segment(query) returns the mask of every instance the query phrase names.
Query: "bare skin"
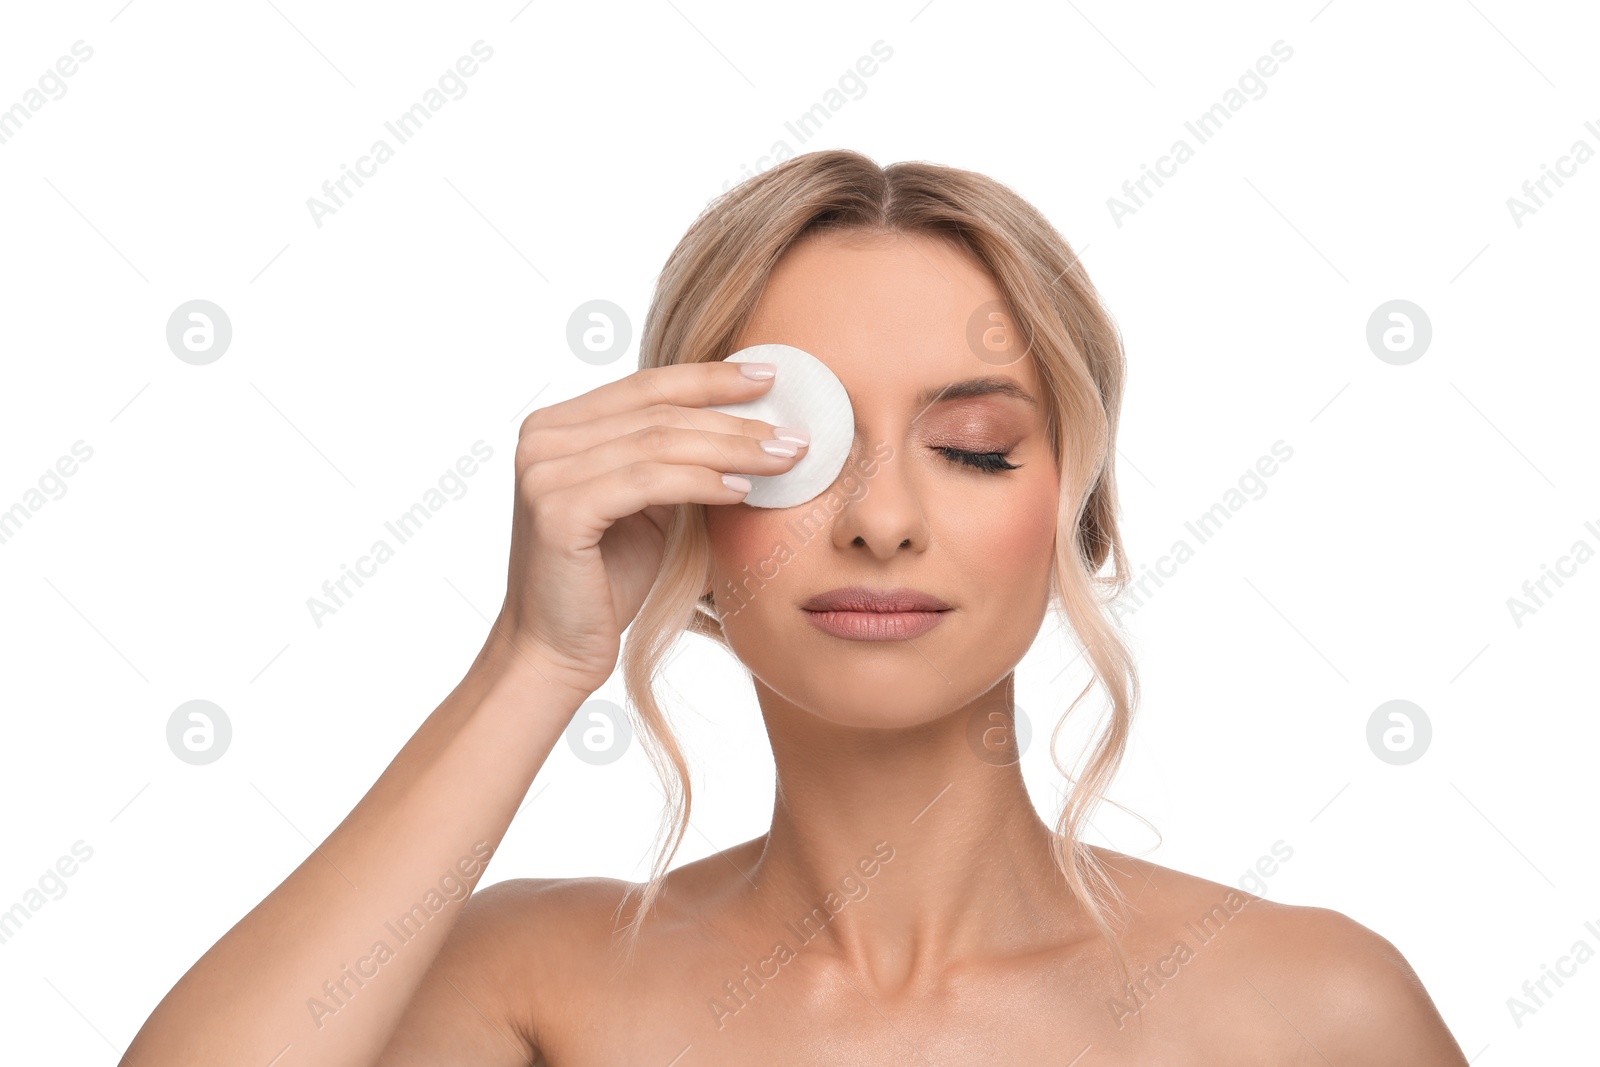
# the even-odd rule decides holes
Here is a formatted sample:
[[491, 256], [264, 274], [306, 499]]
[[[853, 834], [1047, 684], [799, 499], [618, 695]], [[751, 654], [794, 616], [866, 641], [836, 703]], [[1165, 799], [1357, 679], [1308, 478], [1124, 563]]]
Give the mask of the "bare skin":
[[[625, 882], [522, 878], [475, 895], [381, 1063], [429, 1064], [466, 1040], [492, 1063], [602, 1064], [923, 1063], [1464, 1065], [1466, 1061], [1412, 970], [1390, 943], [1336, 911], [1286, 906], [1102, 849], [1132, 907], [1124, 937], [1137, 994], [1117, 979], [1106, 944], [1074, 901], [1049, 857], [1050, 832], [1032, 806], [1016, 764], [977, 759], [968, 739], [973, 716], [1011, 705], [1012, 669], [1040, 631], [1060, 483], [1048, 448], [1042, 393], [1030, 359], [1002, 366], [974, 359], [964, 340], [967, 314], [1000, 294], [977, 264], [936, 239], [847, 236], [805, 241], [781, 262], [738, 345], [788, 342], [825, 360], [849, 389], [858, 419], [857, 459], [885, 441], [893, 450], [858, 496], [754, 594], [741, 596], [726, 583], [773, 548], [798, 509], [709, 508], [717, 606], [733, 650], [750, 669], [777, 760], [778, 790], [769, 834], [674, 871], [630, 966], [611, 936]], [[906, 643], [851, 641], [816, 630], [796, 607], [809, 594], [853, 584], [921, 588], [955, 606], [941, 626]], [[994, 395], [927, 406], [913, 401], [919, 390], [992, 374], [1021, 384], [1040, 404]], [[463, 1011], [446, 981], [490, 983], [498, 989], [489, 1019]], [[1018, 469], [988, 474], [952, 461], [940, 448], [1002, 454]], [[503, 1037], [484, 1041], [487, 1020]]]
[[[827, 931], [808, 944], [783, 924], [799, 922], [808, 907], [775, 914], [754, 901], [763, 837], [673, 871], [671, 896], [631, 966], [623, 968], [607, 934], [626, 883], [603, 879], [517, 879], [477, 894], [381, 1063], [586, 1064], [1066, 1064], [1257, 1065], [1457, 1065], [1467, 1063], [1423, 988], [1392, 944], [1335, 911], [1280, 905], [1146, 862], [1099, 850], [1127, 876], [1118, 878], [1140, 910], [1124, 932], [1138, 998], [1119, 985], [1099, 935], [1056, 940], [1019, 928], [1015, 941], [944, 963], [936, 974], [894, 990], [873, 985]], [[917, 880], [907, 855], [897, 850], [860, 899], [846, 905], [832, 922], [882, 923], [894, 877]], [[486, 1035], [486, 1018], [459, 1010], [445, 982], [490, 981], [500, 985], [492, 1018], [500, 1037]], [[787, 963], [774, 959], [777, 939], [794, 950]], [[745, 986], [740, 1005], [726, 992], [729, 981]], [[1204, 940], [1189, 926], [1213, 915]], [[452, 1059], [466, 1045], [476, 1058]], [[1228, 915], [1229, 900], [1249, 902]]]
[[[212, 946], [156, 1007], [121, 1062], [136, 1065], [635, 1065], [919, 1063], [1465, 1065], [1465, 1060], [1409, 965], [1387, 941], [1334, 911], [1285, 906], [1103, 850], [1132, 906], [1122, 938], [1138, 991], [1120, 984], [1104, 941], [1067, 890], [1016, 765], [972, 747], [973, 724], [1012, 707], [1012, 673], [1043, 623], [1060, 485], [1045, 433], [1044, 397], [1032, 361], [978, 361], [965, 343], [968, 314], [1000, 294], [976, 262], [934, 238], [831, 236], [801, 243], [781, 261], [738, 345], [791, 343], [826, 361], [849, 389], [858, 420], [853, 468], [865, 479], [766, 584], [741, 597], [732, 582], [769, 552], [800, 509], [751, 509], [721, 473], [779, 474], [798, 460], [763, 451], [775, 427], [703, 409], [769, 389], [728, 362], [651, 368], [531, 414], [521, 428], [507, 595], [479, 657], [348, 816], [286, 880]], [[625, 883], [607, 879], [515, 879], [466, 895], [575, 711], [615, 670], [622, 636], [656, 577], [672, 504], [708, 504], [713, 594], [733, 651], [750, 670], [776, 759], [778, 787], [768, 834], [673, 871], [629, 965], [613, 932]], [[855, 642], [821, 631], [798, 605], [810, 595], [851, 584], [922, 589], [953, 605], [936, 628], [909, 641]], [[1003, 378], [1040, 403], [995, 394], [925, 403], [917, 394], [978, 376]], [[986, 473], [949, 452], [1002, 455], [1015, 468]], [[421, 932], [397, 940], [385, 924], [413, 913]], [[374, 961], [377, 941], [399, 946]]]

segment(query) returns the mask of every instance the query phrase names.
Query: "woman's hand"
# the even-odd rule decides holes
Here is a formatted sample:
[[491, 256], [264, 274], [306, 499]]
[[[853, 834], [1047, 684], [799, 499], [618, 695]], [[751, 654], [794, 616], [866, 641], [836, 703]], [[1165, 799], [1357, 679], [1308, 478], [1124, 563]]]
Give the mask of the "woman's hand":
[[[616, 667], [622, 631], [632, 622], [659, 573], [672, 505], [688, 501], [717, 506], [741, 502], [749, 483], [724, 484], [724, 473], [775, 475], [790, 469], [804, 453], [803, 434], [701, 407], [753, 399], [770, 388], [772, 379], [746, 376], [751, 369], [772, 371], [771, 364], [716, 361], [645, 369], [561, 403], [533, 411], [522, 423], [515, 459], [516, 491], [507, 593], [494, 629], [552, 680], [587, 695], [600, 687]], [[795, 456], [771, 455], [762, 443], [796, 450]], [[780, 428], [790, 441], [774, 441]]]

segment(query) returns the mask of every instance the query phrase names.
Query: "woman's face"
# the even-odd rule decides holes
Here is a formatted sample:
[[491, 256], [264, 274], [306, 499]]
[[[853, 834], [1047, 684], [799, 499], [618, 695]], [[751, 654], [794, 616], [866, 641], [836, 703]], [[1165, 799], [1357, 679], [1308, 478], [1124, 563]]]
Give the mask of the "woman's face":
[[[979, 263], [954, 245], [936, 237], [850, 233], [815, 235], [792, 247], [779, 262], [736, 349], [769, 342], [796, 346], [826, 363], [849, 392], [856, 420], [853, 450], [834, 486], [806, 504], [776, 510], [739, 504], [706, 508], [713, 565], [711, 586], [729, 645], [758, 681], [801, 710], [845, 726], [906, 727], [964, 708], [1005, 678], [1033, 643], [1048, 605], [1060, 483], [1047, 435], [1046, 402], [1030, 356], [976, 352], [968, 340], [970, 319], [1002, 295]], [[818, 594], [850, 586], [921, 591], [950, 605], [931, 629], [898, 639], [870, 640], [828, 631], [802, 605]], [[980, 377], [1020, 390], [1034, 402], [1001, 392], [958, 397], [961, 384]], [[834, 616], [849, 624], [862, 616]]]

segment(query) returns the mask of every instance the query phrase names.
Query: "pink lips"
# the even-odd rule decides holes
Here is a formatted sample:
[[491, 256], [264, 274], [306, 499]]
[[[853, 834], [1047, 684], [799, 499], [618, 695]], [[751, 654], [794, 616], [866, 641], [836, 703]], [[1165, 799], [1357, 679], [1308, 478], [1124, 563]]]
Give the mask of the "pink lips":
[[951, 606], [939, 598], [917, 590], [902, 588], [877, 590], [859, 586], [833, 590], [813, 597], [800, 605], [809, 620], [823, 631], [845, 639], [876, 641], [905, 640], [922, 635], [943, 621]]

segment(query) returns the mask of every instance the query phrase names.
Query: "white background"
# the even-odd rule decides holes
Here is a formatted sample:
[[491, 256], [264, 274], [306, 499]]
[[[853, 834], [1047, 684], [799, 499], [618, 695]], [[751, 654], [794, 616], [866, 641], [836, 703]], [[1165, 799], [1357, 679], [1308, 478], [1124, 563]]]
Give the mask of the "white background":
[[[1588, 963], [1518, 1028], [1505, 1002], [1600, 922], [1600, 870], [1593, 855], [1598, 562], [1588, 562], [1518, 627], [1506, 603], [1581, 540], [1600, 548], [1594, 461], [1594, 263], [1600, 160], [1587, 163], [1518, 227], [1506, 201], [1600, 124], [1592, 9], [1500, 1], [1123, 4], [813, 3], [777, 8], [700, 0], [615, 5], [192, 3], [116, 0], [85, 5], [8, 5], [0, 19], [0, 109], [14, 105], [81, 39], [94, 54], [1, 148], [0, 510], [18, 503], [79, 439], [94, 455], [0, 548], [5, 754], [0, 910], [18, 902], [77, 840], [94, 853], [0, 950], [6, 1059], [109, 1063], [180, 974], [336, 826], [468, 665], [504, 592], [514, 435], [522, 414], [632, 372], [638, 351], [598, 368], [568, 351], [566, 319], [588, 299], [616, 301], [640, 327], [659, 267], [702, 205], [785, 140], [791, 153], [836, 146], [981, 170], [1029, 197], [1075, 245], [1125, 334], [1131, 368], [1118, 453], [1125, 537], [1136, 568], [1154, 563], [1280, 439], [1294, 456], [1129, 622], [1147, 690], [1116, 798], [1163, 832], [1103, 807], [1094, 840], [1230, 884], [1281, 840], [1293, 850], [1264, 895], [1340, 910], [1390, 938], [1415, 966], [1474, 1065], [1568, 1062], [1592, 1045], [1600, 962]], [[527, 875], [643, 875], [661, 798], [638, 745], [611, 766], [590, 766], [558, 746], [481, 884]], [[696, 768], [696, 809], [680, 863], [764, 832], [772, 763], [747, 682], [724, 653], [692, 638], [670, 668], [676, 720]], [[320, 628], [305, 605], [481, 438], [494, 458]], [[321, 228], [305, 206], [481, 38], [494, 57]], [[1041, 740], [1084, 680], [1061, 635], [1047, 631], [1018, 670], [1018, 700], [1036, 729], [1023, 763], [1037, 803], [1053, 822], [1059, 780]], [[1143, 207], [1116, 224], [1106, 202], [1157, 158], [1280, 39], [1294, 55]], [[177, 705], [198, 697], [225, 708], [234, 736], [223, 759], [192, 767], [168, 751], [165, 724]], [[165, 343], [167, 317], [192, 298], [217, 302], [233, 323], [231, 348], [207, 367], [180, 362]], [[1378, 360], [1364, 339], [1371, 312], [1391, 298], [1415, 301], [1432, 321], [1431, 347], [1404, 367]], [[1396, 697], [1425, 709], [1434, 737], [1421, 760], [1392, 767], [1367, 748], [1368, 716]], [[804, 145], [783, 125], [819, 102], [879, 39], [894, 52]]]

